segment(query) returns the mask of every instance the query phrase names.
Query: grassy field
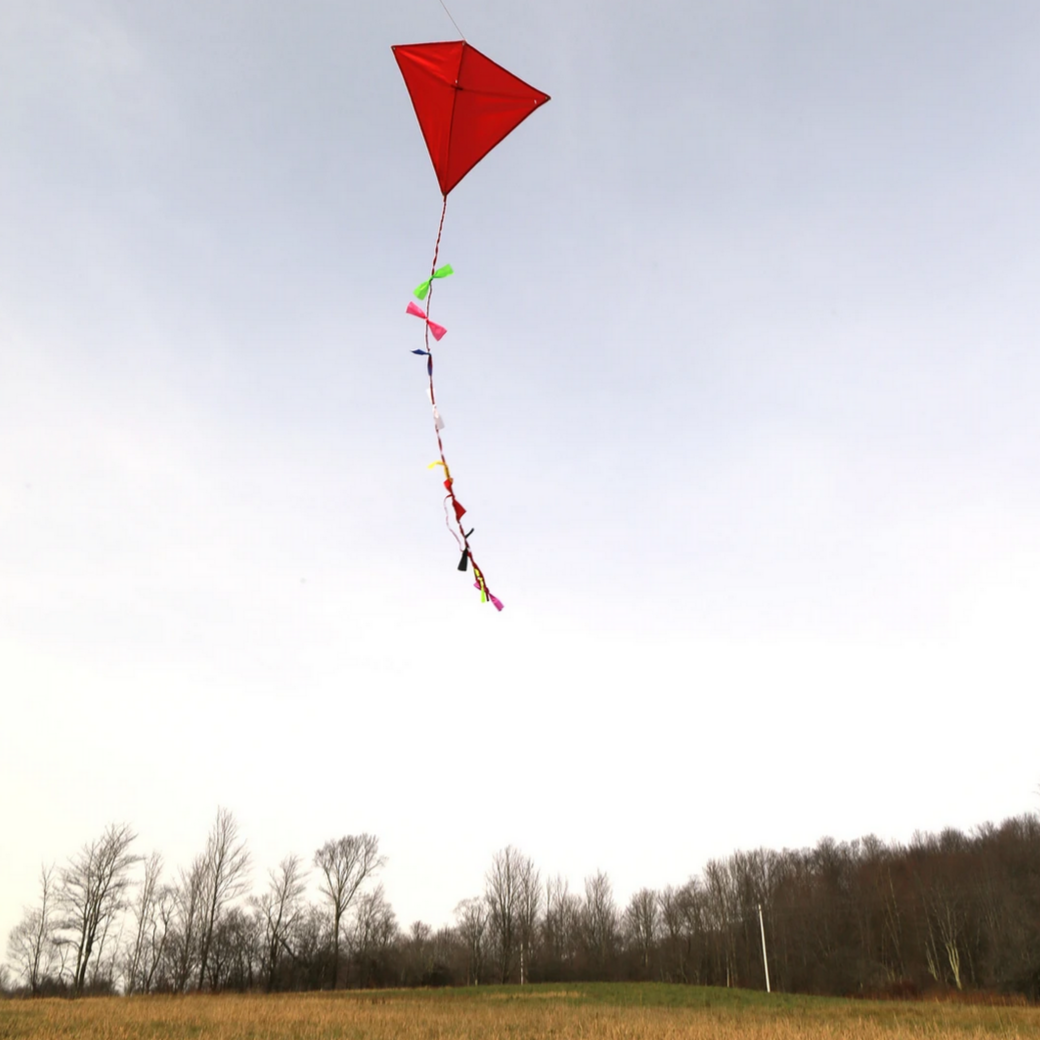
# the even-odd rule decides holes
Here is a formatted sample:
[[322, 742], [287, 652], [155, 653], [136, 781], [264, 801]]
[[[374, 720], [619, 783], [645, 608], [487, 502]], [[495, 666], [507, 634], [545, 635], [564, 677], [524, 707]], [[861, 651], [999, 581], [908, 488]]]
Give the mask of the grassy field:
[[249, 995], [22, 1000], [0, 1001], [0, 1039], [13, 1040], [73, 1037], [84, 1040], [219, 1038], [223, 1040], [560, 1040], [677, 1040], [794, 1040], [798, 1038], [865, 1038], [881, 1040], [900, 1038], [1040, 1037], [1040, 1009], [919, 1002], [868, 1002], [762, 994], [746, 991], [643, 984], [617, 985], [580, 984], [424, 991], [385, 991], [264, 996]]

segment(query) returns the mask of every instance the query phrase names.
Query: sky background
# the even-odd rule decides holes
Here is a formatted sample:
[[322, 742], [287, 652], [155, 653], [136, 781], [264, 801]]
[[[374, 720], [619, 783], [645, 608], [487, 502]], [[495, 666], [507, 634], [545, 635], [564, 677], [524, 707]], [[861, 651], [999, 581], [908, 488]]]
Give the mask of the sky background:
[[553, 98], [471, 172], [450, 196], [441, 255], [457, 274], [436, 288], [433, 315], [450, 330], [435, 354], [446, 449], [483, 569], [505, 612], [480, 604], [445, 528], [422, 358], [422, 325], [403, 310], [429, 265], [441, 205], [437, 183], [390, 45], [457, 38], [439, 2], [4, 0], [0, 47], [0, 940], [36, 899], [39, 864], [65, 860], [112, 821], [126, 821], [176, 869], [201, 850], [218, 805], [232, 809], [253, 852], [255, 886], [290, 851], [308, 857], [328, 839], [369, 830], [389, 858], [382, 881], [401, 922], [448, 923], [459, 900], [480, 892], [493, 852], [512, 842], [548, 874], [609, 873], [620, 903], [639, 887], [676, 884], [737, 849], [971, 826], [1037, 809], [1040, 654], [1040, 292], [1040, 6], [1033, 1], [881, 0], [861, 6], [824, 0], [454, 1], [449, 7], [470, 43]]

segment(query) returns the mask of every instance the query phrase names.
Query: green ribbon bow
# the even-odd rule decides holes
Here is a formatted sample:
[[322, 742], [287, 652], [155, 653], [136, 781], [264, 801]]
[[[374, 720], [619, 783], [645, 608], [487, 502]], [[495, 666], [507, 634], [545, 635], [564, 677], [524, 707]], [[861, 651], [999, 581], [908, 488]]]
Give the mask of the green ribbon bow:
[[441, 267], [434, 271], [431, 277], [418, 286], [414, 291], [414, 295], [420, 300], [424, 300], [428, 293], [431, 287], [433, 279], [444, 278], [454, 273], [450, 264]]

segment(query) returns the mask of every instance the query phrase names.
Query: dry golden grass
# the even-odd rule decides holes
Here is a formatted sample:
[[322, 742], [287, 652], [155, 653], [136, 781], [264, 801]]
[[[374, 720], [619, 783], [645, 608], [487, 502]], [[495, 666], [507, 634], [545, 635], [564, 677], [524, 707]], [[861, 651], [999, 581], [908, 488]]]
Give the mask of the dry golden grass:
[[507, 990], [350, 993], [265, 996], [250, 995], [22, 1000], [0, 1001], [0, 1039], [5, 1040], [38, 1040], [67, 1037], [81, 1040], [183, 1040], [200, 1037], [227, 1040], [550, 1040], [826, 1040], [841, 1038], [896, 1040], [903, 1038], [1040, 1037], [1040, 1008], [834, 1001], [784, 997], [740, 999], [721, 991], [655, 987], [581, 987], [571, 990], [548, 987]]

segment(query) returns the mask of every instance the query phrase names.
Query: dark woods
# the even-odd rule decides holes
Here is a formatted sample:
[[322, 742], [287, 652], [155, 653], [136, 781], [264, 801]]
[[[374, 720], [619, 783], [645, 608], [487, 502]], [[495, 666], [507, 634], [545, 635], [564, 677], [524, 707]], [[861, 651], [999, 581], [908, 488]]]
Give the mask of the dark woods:
[[329, 841], [306, 860], [292, 854], [250, 887], [250, 856], [231, 813], [220, 810], [203, 852], [186, 868], [170, 872], [157, 853], [145, 859], [131, 852], [135, 836], [128, 826], [113, 826], [61, 868], [41, 872], [39, 899], [8, 938], [9, 977], [28, 993], [286, 990], [584, 980], [657, 980], [692, 984], [765, 988], [759, 906], [762, 910], [772, 989], [789, 992], [904, 996], [935, 990], [989, 990], [1040, 998], [1040, 818], [1026, 816], [979, 828], [969, 836], [952, 830], [892, 846], [872, 837], [840, 844], [825, 838], [815, 849], [738, 852], [676, 887], [640, 890], [621, 908], [605, 873], [596, 873], [575, 891], [560, 877], [543, 876], [532, 861], [510, 846], [493, 856], [483, 890], [457, 904], [453, 925], [435, 930], [421, 921], [402, 927], [377, 880], [383, 863], [376, 837], [362, 833]]

